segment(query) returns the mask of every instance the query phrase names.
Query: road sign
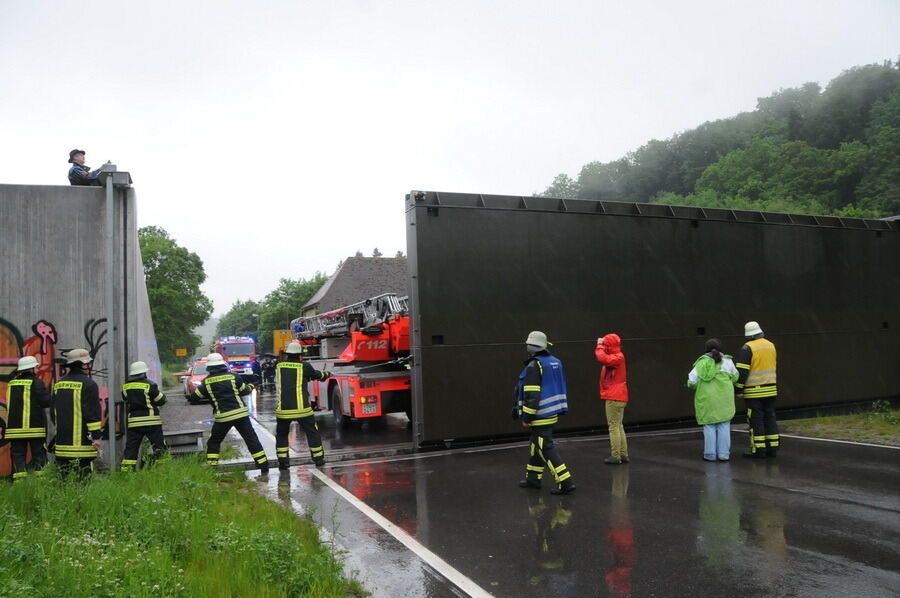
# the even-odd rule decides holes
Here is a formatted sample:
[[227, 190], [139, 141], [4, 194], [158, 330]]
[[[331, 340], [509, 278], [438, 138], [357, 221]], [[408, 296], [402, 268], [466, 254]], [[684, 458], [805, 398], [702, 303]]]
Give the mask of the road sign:
[[180, 357], [187, 356], [188, 354], [187, 349], [183, 348], [179, 348], [175, 350], [175, 355]]

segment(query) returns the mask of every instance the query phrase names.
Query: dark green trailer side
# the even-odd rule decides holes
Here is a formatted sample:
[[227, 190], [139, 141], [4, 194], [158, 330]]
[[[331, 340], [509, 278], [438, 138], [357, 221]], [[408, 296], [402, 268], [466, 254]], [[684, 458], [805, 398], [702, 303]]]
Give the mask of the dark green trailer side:
[[778, 347], [779, 407], [802, 407], [900, 396], [900, 222], [582, 200], [412, 191], [406, 200], [412, 319], [414, 442], [421, 446], [449, 441], [494, 439], [521, 433], [521, 427], [509, 417], [515, 379], [525, 357], [524, 340], [529, 330], [545, 330], [567, 369], [570, 409], [558, 429], [600, 428], [605, 421], [597, 390], [599, 368], [593, 353], [597, 336], [614, 331], [624, 338], [631, 402], [626, 412], [626, 424], [689, 420], [693, 415], [693, 396], [685, 387], [686, 376], [708, 336], [721, 338], [728, 353], [736, 353], [743, 341], [743, 323], [756, 319]]

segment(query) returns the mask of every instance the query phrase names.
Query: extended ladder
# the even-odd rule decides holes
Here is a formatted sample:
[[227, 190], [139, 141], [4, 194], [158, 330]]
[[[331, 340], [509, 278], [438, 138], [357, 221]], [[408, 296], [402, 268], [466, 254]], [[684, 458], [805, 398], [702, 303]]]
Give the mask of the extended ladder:
[[313, 339], [323, 337], [345, 336], [352, 331], [383, 323], [392, 317], [408, 314], [408, 296], [399, 297], [394, 293], [385, 293], [374, 297], [318, 315], [297, 318], [291, 322], [291, 329], [295, 338], [304, 339]]

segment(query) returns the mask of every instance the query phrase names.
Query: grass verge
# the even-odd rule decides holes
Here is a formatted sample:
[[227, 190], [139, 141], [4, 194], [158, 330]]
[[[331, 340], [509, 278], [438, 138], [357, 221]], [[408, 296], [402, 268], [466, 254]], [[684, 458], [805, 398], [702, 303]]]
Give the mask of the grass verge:
[[815, 418], [779, 421], [779, 428], [782, 433], [813, 437], [837, 439], [888, 445], [900, 446], [900, 411], [892, 409], [888, 401], [875, 401], [869, 411], [857, 414], [819, 417]]
[[241, 472], [219, 476], [202, 464], [186, 459], [164, 459], [151, 469], [132, 474], [118, 473], [81, 482], [59, 480], [51, 466], [43, 478], [31, 478], [13, 485], [3, 485], [0, 494], [0, 595], [44, 597], [74, 596], [157, 596], [272, 597], [279, 596], [341, 597], [366, 595], [358, 583], [345, 578], [339, 560], [320, 541], [314, 523], [257, 494]]

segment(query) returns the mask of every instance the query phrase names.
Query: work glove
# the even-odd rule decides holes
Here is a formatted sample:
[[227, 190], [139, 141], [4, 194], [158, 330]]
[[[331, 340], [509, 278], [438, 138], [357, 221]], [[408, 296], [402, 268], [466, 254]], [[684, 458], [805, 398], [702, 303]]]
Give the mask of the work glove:
[[513, 420], [518, 420], [520, 416], [519, 410], [518, 406], [513, 406], [511, 412], [511, 416]]

